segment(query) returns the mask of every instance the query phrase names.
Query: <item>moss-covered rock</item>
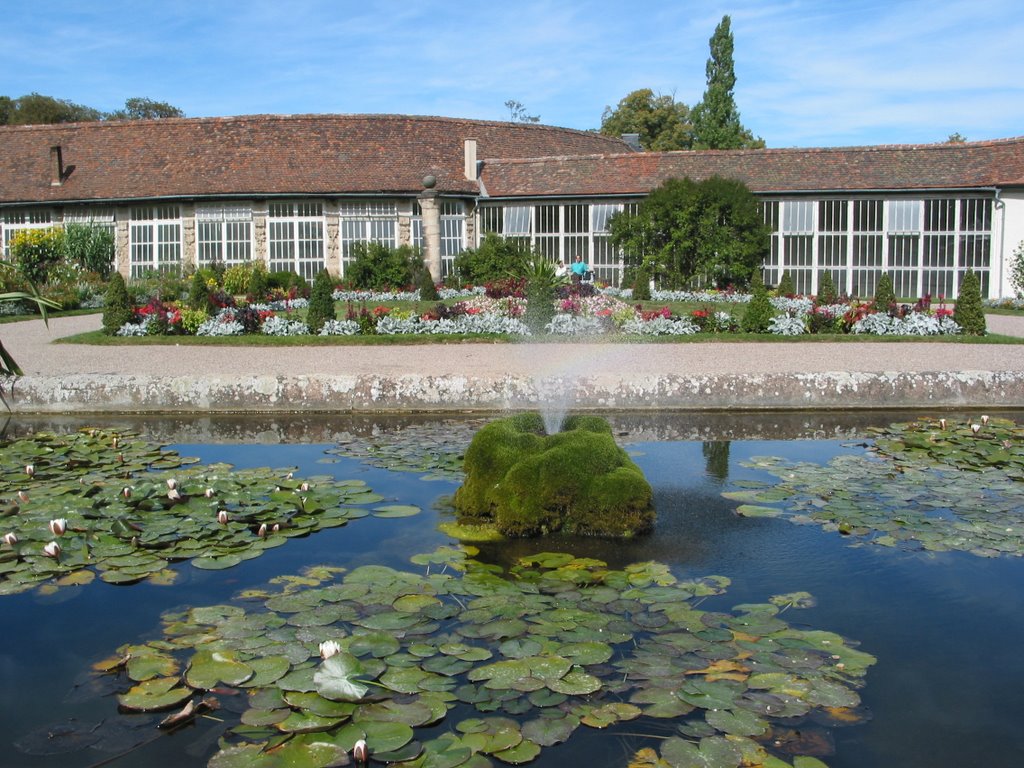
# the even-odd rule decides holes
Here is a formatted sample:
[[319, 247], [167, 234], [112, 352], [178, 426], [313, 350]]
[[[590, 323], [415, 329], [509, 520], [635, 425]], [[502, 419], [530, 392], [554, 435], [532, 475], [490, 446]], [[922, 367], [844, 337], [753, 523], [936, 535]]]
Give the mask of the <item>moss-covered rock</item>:
[[503, 535], [523, 537], [559, 532], [609, 537], [629, 537], [649, 530], [653, 524], [652, 490], [640, 469], [615, 442], [607, 421], [596, 416], [571, 416], [564, 421], [561, 433], [546, 435], [540, 414], [530, 412], [493, 422], [482, 428], [473, 439], [464, 459], [465, 481], [453, 499], [461, 524], [493, 523]]

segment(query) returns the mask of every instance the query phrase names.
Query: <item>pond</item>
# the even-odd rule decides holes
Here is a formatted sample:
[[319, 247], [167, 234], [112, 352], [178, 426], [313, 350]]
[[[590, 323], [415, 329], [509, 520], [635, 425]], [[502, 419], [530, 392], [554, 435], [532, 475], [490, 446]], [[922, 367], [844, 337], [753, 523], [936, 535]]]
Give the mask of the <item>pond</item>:
[[[458, 545], [438, 525], [451, 517], [445, 503], [460, 483], [451, 466], [484, 417], [104, 418], [101, 429], [134, 434], [207, 465], [226, 461], [239, 470], [271, 467], [286, 491], [307, 477], [322, 488], [338, 482], [351, 518], [307, 530], [259, 550], [259, 556], [197, 566], [178, 556], [152, 579], [92, 580], [52, 589], [52, 579], [0, 597], [0, 767], [205, 766], [218, 751], [218, 741], [244, 717], [254, 729], [276, 726], [286, 705], [252, 704], [245, 683], [229, 685], [222, 670], [210, 679], [220, 707], [169, 731], [156, 725], [177, 707], [153, 714], [119, 710], [118, 698], [147, 676], [110, 662], [129, 646], [156, 665], [176, 656], [181, 664], [165, 669], [168, 678], [201, 674], [200, 652], [174, 640], [223, 631], [220, 642], [253, 621], [249, 649], [287, 629], [314, 650], [320, 638], [364, 633], [364, 646], [346, 645], [342, 658], [360, 657], [367, 674], [393, 684], [367, 694], [399, 702], [383, 721], [404, 729], [418, 689], [436, 713], [414, 728], [417, 743], [456, 738], [484, 746], [474, 760], [460, 762], [455, 749], [431, 753], [424, 765], [495, 764], [622, 766], [656, 764], [652, 753], [684, 740], [707, 750], [662, 752], [667, 765], [734, 765], [711, 748], [728, 740], [762, 744], [764, 765], [905, 768], [1016, 765], [1024, 750], [1024, 653], [1024, 561], [1013, 547], [995, 543], [945, 548], [930, 532], [909, 540], [888, 529], [868, 533], [855, 513], [839, 522], [814, 516], [842, 502], [865, 508], [892, 492], [895, 506], [934, 493], [935, 522], [967, 525], [947, 508], [957, 477], [944, 474], [903, 487], [915, 472], [891, 472], [891, 486], [874, 499], [844, 499], [841, 487], [821, 493], [821, 479], [806, 466], [833, 467], [844, 487], [856, 487], [875, 436], [869, 429], [920, 418], [920, 414], [609, 414], [614, 432], [652, 484], [658, 518], [653, 534], [623, 542], [564, 537], [474, 544], [476, 553], [413, 558]], [[835, 634], [832, 656], [809, 651], [815, 663], [786, 670], [788, 684], [821, 706], [771, 718], [772, 705], [789, 700], [772, 681], [783, 673], [758, 667], [757, 637], [777, 631], [797, 646]], [[663, 674], [679, 674], [678, 717], [636, 716], [643, 707], [661, 705], [654, 648], [685, 645], [679, 637], [690, 630], [705, 638], [699, 662], [674, 660]], [[522, 659], [550, 658], [552, 648], [576, 662], [571, 672], [532, 669], [532, 683], [513, 697], [483, 699], [504, 685], [491, 684]], [[88, 424], [69, 418], [8, 423], [7, 440], [35, 431], [72, 432]], [[1017, 520], [1024, 502], [1007, 511], [1017, 480], [985, 497], [992, 516]], [[399, 624], [394, 611], [369, 599], [394, 578], [406, 585], [394, 593], [406, 616], [430, 616]], [[527, 606], [544, 597], [544, 614], [527, 615], [530, 635], [515, 630], [508, 604]], [[335, 620], [321, 618], [304, 590], [334, 589]], [[513, 594], [490, 582], [499, 569], [535, 586]], [[534, 740], [552, 739], [534, 753], [524, 750], [517, 727], [534, 719]], [[727, 700], [748, 686], [746, 702], [768, 701], [758, 719]], [[618, 613], [600, 624], [608, 643], [591, 639], [599, 604]], [[675, 588], [691, 598], [683, 610], [663, 609]], [[210, 765], [279, 765], [242, 755]], [[380, 740], [405, 749], [393, 728], [375, 724]], [[570, 569], [582, 575], [572, 589], [551, 586]], [[955, 423], [979, 422], [977, 413], [939, 413]], [[910, 510], [894, 510], [904, 531], [915, 530]], [[666, 634], [665, 614], [690, 629]], [[292, 662], [293, 669], [317, 667], [302, 652]], [[521, 558], [554, 551], [567, 555], [524, 563]], [[644, 679], [641, 694], [624, 686], [625, 678]], [[474, 583], [445, 593], [444, 579]], [[259, 625], [268, 607], [284, 620]], [[992, 414], [1022, 422], [1023, 413]], [[322, 564], [344, 572], [305, 570]]]

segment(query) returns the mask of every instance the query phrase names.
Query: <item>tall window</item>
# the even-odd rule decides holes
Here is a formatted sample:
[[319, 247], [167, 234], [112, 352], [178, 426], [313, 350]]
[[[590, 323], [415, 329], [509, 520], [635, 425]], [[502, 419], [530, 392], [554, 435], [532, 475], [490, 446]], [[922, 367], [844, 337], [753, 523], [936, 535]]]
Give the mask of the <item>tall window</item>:
[[988, 199], [966, 199], [960, 201], [959, 231], [958, 286], [967, 270], [973, 270], [979, 277], [982, 296], [988, 296], [990, 280], [991, 250], [992, 201]]
[[130, 264], [132, 277], [142, 276], [148, 271], [166, 271], [180, 269], [182, 254], [182, 225], [179, 205], [157, 205], [134, 207], [131, 210], [129, 234]]
[[771, 233], [769, 253], [763, 267], [763, 279], [766, 285], [772, 286], [777, 285], [781, 277], [781, 259], [782, 245], [779, 235], [780, 223], [779, 219], [781, 206], [780, 201], [763, 201], [762, 206], [763, 221]]
[[851, 295], [863, 297], [871, 297], [875, 294], [883, 263], [883, 200], [854, 200], [853, 207], [853, 251], [850, 290]]
[[810, 294], [812, 290], [814, 230], [814, 201], [787, 201], [782, 214], [782, 233], [784, 258], [781, 267], [781, 271], [788, 271], [797, 293]]
[[922, 245], [923, 284], [922, 291], [935, 297], [954, 295], [956, 258], [956, 234], [957, 228], [956, 203], [954, 199], [925, 200]]
[[197, 243], [197, 263], [202, 266], [217, 262], [230, 265], [247, 262], [252, 259], [252, 210], [250, 206], [242, 205], [209, 205], [196, 207]]
[[817, 279], [814, 286], [814, 293], [818, 292], [823, 272], [829, 272], [837, 291], [841, 294], [847, 292], [847, 274], [849, 238], [847, 234], [848, 230], [849, 200], [823, 200], [818, 203], [818, 262]]
[[116, 227], [114, 209], [105, 207], [89, 208], [74, 208], [65, 210], [63, 220], [65, 225], [70, 224], [81, 224], [106, 230], [113, 236]]
[[918, 297], [920, 292], [919, 279], [921, 222], [923, 201], [917, 200], [892, 200], [887, 202], [887, 222], [886, 226], [888, 250], [888, 266], [892, 277], [894, 291], [897, 297]]
[[271, 272], [294, 271], [307, 280], [312, 280], [318, 272], [325, 267], [324, 250], [324, 221], [322, 204], [315, 202], [273, 203], [269, 206], [268, 221], [269, 267]]
[[10, 242], [18, 231], [33, 229], [45, 229], [53, 226], [51, 211], [43, 209], [16, 209], [5, 211], [2, 218], [3, 256], [6, 259], [10, 258]]
[[342, 266], [343, 273], [353, 260], [352, 246], [358, 242], [377, 242], [393, 249], [397, 244], [397, 204], [393, 201], [375, 201], [371, 202], [345, 203], [341, 206], [340, 217], [340, 231]]

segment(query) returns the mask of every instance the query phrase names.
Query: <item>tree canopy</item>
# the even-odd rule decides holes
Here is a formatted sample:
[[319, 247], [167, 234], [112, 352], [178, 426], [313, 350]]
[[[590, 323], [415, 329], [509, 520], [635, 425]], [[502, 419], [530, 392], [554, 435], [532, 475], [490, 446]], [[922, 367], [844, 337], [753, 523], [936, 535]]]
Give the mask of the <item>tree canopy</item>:
[[683, 102], [677, 102], [672, 95], [657, 95], [650, 89], [643, 88], [632, 92], [622, 99], [616, 108], [606, 107], [603, 113], [600, 133], [616, 137], [631, 133], [639, 134], [641, 146], [646, 150], [655, 151], [686, 150], [692, 147], [693, 139], [689, 108]]
[[705, 149], [763, 148], [765, 144], [761, 138], [755, 139], [749, 130], [742, 126], [733, 93], [736, 81], [733, 58], [734, 42], [730, 27], [730, 16], [724, 15], [709, 41], [710, 56], [706, 64], [707, 87], [702, 100], [692, 109], [694, 148]]
[[715, 176], [698, 183], [690, 179], [669, 179], [640, 203], [635, 214], [622, 213], [613, 217], [609, 225], [613, 244], [624, 251], [627, 264], [649, 269], [665, 287], [684, 288], [699, 284], [724, 286], [729, 284], [746, 285], [769, 251], [769, 232], [763, 220], [757, 199], [742, 182]]
[[183, 117], [184, 113], [179, 109], [165, 102], [160, 102], [141, 97], [127, 98], [124, 108], [107, 113], [93, 108], [33, 92], [16, 98], [0, 95], [0, 125], [30, 125], [96, 121], [103, 120], [148, 119], [171, 117]]

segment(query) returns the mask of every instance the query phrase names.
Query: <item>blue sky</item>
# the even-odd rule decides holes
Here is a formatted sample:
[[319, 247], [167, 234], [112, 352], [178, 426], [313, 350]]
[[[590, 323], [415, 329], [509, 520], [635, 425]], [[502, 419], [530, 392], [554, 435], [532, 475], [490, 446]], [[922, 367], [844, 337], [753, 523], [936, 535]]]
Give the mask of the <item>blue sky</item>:
[[128, 97], [141, 96], [174, 104], [191, 117], [267, 113], [399, 113], [507, 120], [506, 100], [517, 100], [545, 123], [582, 129], [598, 128], [603, 111], [633, 90], [646, 87], [692, 105], [703, 96], [709, 37], [724, 14], [730, 14], [735, 42], [736, 98], [743, 124], [773, 147], [943, 142], [953, 131], [975, 140], [1024, 135], [1024, 18], [1018, 0], [734, 0], [728, 3], [700, 0], [471, 0], [362, 0], [127, 0], [2, 0], [4, 34], [0, 50], [0, 94], [17, 97], [34, 91], [106, 111], [120, 108]]

